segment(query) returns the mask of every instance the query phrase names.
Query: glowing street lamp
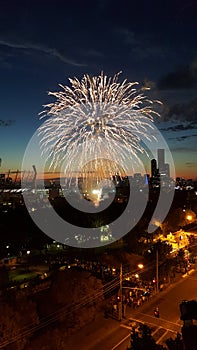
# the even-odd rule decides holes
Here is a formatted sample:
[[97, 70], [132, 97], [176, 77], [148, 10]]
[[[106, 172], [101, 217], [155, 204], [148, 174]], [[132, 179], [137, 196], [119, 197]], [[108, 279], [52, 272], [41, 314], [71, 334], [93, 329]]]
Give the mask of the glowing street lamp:
[[186, 217], [186, 218], [188, 221], [192, 221], [192, 215], [188, 214]]
[[138, 263], [138, 268], [141, 269], [145, 268], [144, 267], [144, 265], [140, 263], [139, 265]]

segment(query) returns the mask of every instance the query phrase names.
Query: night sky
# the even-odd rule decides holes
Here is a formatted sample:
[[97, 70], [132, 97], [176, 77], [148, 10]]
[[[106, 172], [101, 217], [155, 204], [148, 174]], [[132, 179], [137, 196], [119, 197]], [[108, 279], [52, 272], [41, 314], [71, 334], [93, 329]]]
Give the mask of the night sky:
[[68, 78], [76, 76], [80, 79], [84, 74], [99, 75], [102, 70], [108, 75], [113, 75], [122, 70], [121, 80], [126, 78], [130, 81], [136, 81], [151, 88], [150, 96], [163, 102], [161, 117], [157, 124], [168, 144], [174, 158], [177, 176], [183, 176], [196, 179], [197, 173], [197, 67], [197, 1], [187, 0], [140, 0], [102, 0], [88, 1], [48, 0], [38, 1], [0, 0], [0, 94], [1, 98], [0, 121], [0, 157], [2, 161], [1, 171], [14, 170], [19, 169], [27, 143], [41, 123], [38, 114], [43, 109], [42, 105], [51, 101], [51, 97], [47, 95], [47, 91], [59, 91], [58, 83], [68, 84]]

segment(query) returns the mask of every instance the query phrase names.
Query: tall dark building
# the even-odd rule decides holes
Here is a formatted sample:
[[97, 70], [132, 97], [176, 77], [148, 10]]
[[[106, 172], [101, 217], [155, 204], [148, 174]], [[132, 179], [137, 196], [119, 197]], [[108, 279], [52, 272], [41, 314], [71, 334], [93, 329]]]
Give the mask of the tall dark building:
[[167, 163], [165, 163], [165, 150], [163, 149], [159, 149], [157, 150], [158, 158], [158, 168], [160, 176], [164, 178], [164, 177], [166, 178], [170, 178], [170, 165]]
[[164, 171], [165, 169], [165, 152], [164, 154], [165, 150], [163, 149], [159, 149], [157, 150], [158, 160], [158, 168], [160, 173]]
[[152, 178], [157, 176], [157, 161], [154, 159], [152, 159], [151, 162], [151, 176]]
[[151, 182], [152, 188], [159, 188], [160, 186], [160, 176], [159, 171], [157, 167], [157, 161], [154, 159], [152, 159], [151, 162]]

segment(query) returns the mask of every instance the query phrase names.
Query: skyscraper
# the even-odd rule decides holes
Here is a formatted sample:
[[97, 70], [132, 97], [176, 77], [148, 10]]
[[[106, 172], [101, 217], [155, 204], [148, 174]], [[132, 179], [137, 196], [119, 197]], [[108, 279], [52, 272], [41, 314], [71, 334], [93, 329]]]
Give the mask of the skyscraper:
[[162, 171], [163, 172], [165, 169], [165, 152], [164, 154], [165, 150], [163, 149], [159, 149], [157, 150], [158, 160], [158, 167], [160, 175]]
[[165, 179], [165, 180], [170, 178], [170, 165], [167, 163], [165, 163], [165, 150], [163, 149], [159, 149], [157, 150], [158, 160], [158, 170], [160, 177], [160, 179]]
[[157, 161], [154, 159], [152, 159], [151, 162], [151, 176], [152, 178], [157, 176]]

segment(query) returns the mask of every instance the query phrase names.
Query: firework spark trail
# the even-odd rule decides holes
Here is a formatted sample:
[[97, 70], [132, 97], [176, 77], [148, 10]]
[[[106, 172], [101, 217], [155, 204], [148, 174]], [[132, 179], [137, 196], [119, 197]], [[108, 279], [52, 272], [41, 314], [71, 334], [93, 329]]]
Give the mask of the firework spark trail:
[[[48, 117], [39, 129], [39, 133], [41, 136], [41, 148], [43, 153], [47, 154], [47, 158], [50, 162], [50, 166], [55, 168], [64, 163], [66, 176], [77, 176], [76, 169], [84, 169], [84, 165], [94, 159], [110, 159], [124, 168], [126, 168], [129, 154], [138, 160], [138, 153], [147, 153], [141, 144], [141, 136], [147, 140], [151, 140], [151, 124], [154, 120], [154, 115], [160, 115], [151, 109], [152, 103], [160, 101], [152, 101], [146, 98], [142, 92], [139, 93], [135, 87], [139, 83], [126, 81], [118, 82], [120, 72], [109, 78], [102, 73], [97, 77], [91, 77], [85, 74], [80, 82], [77, 78], [69, 79], [71, 87], [59, 84], [63, 91], [48, 93], [56, 98], [56, 102], [45, 105], [45, 110], [40, 114], [41, 118]], [[107, 172], [113, 173], [116, 165], [112, 166], [112, 162], [107, 164], [103, 161], [100, 166], [106, 167], [105, 177], [108, 177]]]
[[[59, 175], [61, 190], [70, 206], [83, 213], [97, 214], [108, 208], [119, 193], [116, 189], [119, 179], [121, 185], [121, 178], [134, 173], [146, 173], [141, 153], [155, 158], [158, 147], [165, 150], [167, 155], [171, 178], [161, 177], [159, 198], [147, 230], [151, 234], [155, 229], [155, 220], [162, 222], [166, 216], [173, 200], [174, 188], [171, 180], [176, 177], [173, 159], [167, 143], [155, 125], [153, 116], [160, 116], [157, 112], [152, 110], [154, 102], [160, 103], [159, 101], [149, 100], [144, 94], [145, 88], [137, 88], [138, 82], [119, 82], [119, 73], [112, 77], [108, 77], [102, 73], [97, 78], [86, 75], [80, 81], [76, 78], [70, 80], [70, 86], [60, 85], [61, 91], [48, 93], [55, 98], [55, 102], [48, 104], [40, 115], [44, 119], [43, 123], [30, 139], [23, 157], [22, 169], [26, 170], [31, 158], [36, 154], [43, 176], [39, 185], [41, 189], [45, 189], [45, 170], [49, 164]], [[109, 243], [101, 238], [101, 228], [97, 226], [93, 227], [84, 227], [85, 219], [82, 226], [68, 222], [61, 217], [54, 209], [50, 200], [40, 195], [40, 191], [27, 191], [27, 184], [22, 178], [23, 197], [32, 219], [41, 230], [50, 237], [63, 244], [85, 248], [101, 246]], [[124, 184], [129, 184], [126, 188], [127, 198], [125, 210], [108, 225], [113, 239], [117, 240], [121, 238], [133, 228], [143, 215], [147, 205], [149, 186], [144, 185], [142, 190], [138, 177], [128, 177]], [[32, 211], [32, 200], [36, 210]]]

